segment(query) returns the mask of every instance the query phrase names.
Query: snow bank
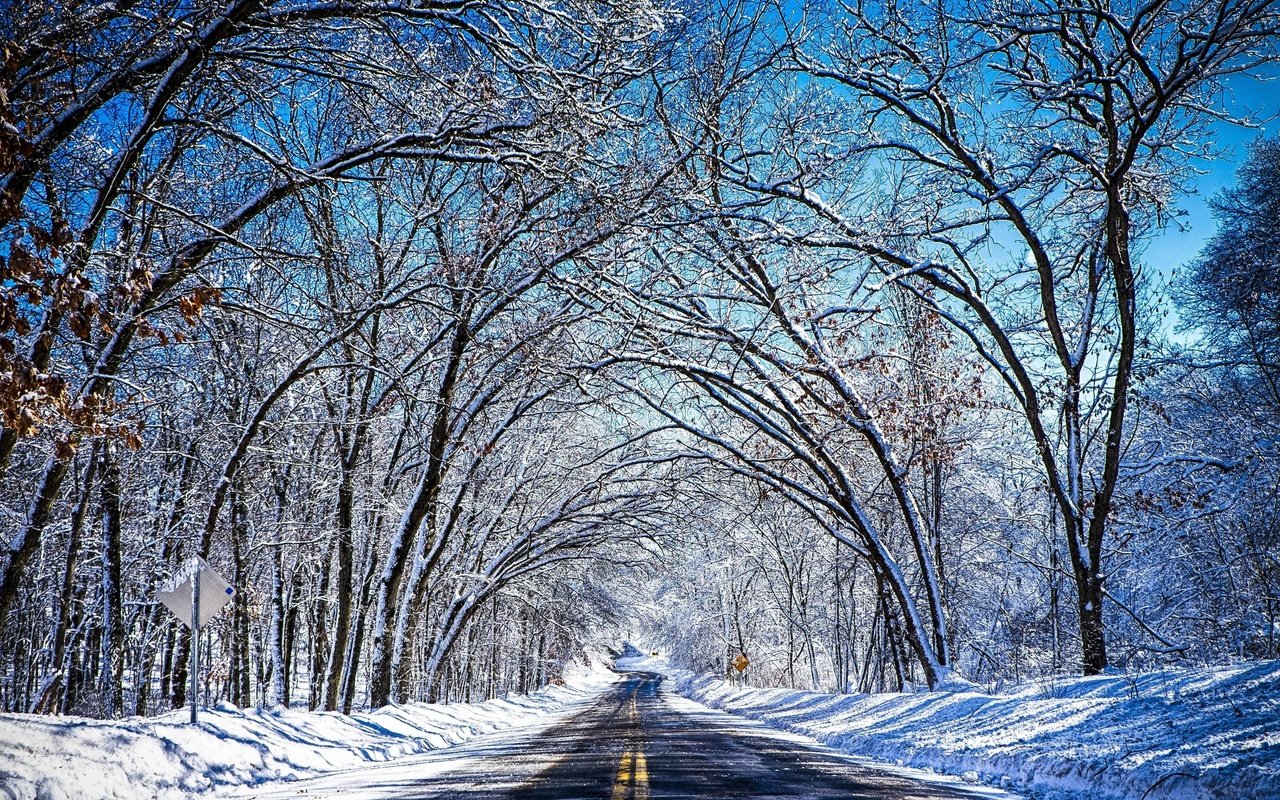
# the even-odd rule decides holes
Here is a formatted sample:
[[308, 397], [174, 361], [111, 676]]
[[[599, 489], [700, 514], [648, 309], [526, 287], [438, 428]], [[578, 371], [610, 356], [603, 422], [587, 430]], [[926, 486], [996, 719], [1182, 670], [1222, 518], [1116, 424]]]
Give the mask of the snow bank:
[[1027, 685], [998, 696], [969, 691], [910, 694], [834, 695], [778, 689], [741, 688], [726, 682], [671, 669], [658, 659], [634, 659], [630, 666], [667, 672], [680, 693], [693, 700], [813, 738], [845, 752], [943, 772], [1051, 800], [1255, 800], [1280, 797], [1280, 661], [1209, 670], [1172, 671], [1138, 675], [1064, 678]]
[[189, 725], [186, 710], [157, 717], [116, 721], [0, 714], [0, 800], [69, 800], [179, 798], [220, 788], [311, 776], [443, 747], [482, 734], [565, 712], [597, 696], [617, 675], [597, 666], [566, 669], [566, 685], [549, 687], [528, 696], [516, 696], [474, 704], [411, 704], [351, 715], [279, 710], [245, 710], [226, 705], [202, 712], [198, 726]]

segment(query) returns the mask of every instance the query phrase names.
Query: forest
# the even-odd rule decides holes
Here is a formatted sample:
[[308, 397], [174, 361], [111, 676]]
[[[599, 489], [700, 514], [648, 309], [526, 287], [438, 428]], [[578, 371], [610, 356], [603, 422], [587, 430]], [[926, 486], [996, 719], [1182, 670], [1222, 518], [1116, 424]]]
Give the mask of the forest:
[[[22, 0], [0, 4], [0, 710], [105, 717], [152, 715], [188, 704], [191, 637], [155, 596], [187, 560], [201, 557], [236, 589], [233, 601], [202, 628], [202, 701], [343, 711], [416, 701], [479, 700], [551, 684], [584, 648], [647, 641], [686, 667], [759, 684], [847, 693], [931, 689], [1280, 657], [1280, 141], [1266, 127], [1279, 112], [1280, 5], [1272, 0], [854, 0], [810, 3], [779, 0]], [[1189, 235], [1188, 207], [1209, 201], [1215, 226], [1208, 238]], [[1207, 198], [1200, 177], [1223, 163], [1235, 177]]]

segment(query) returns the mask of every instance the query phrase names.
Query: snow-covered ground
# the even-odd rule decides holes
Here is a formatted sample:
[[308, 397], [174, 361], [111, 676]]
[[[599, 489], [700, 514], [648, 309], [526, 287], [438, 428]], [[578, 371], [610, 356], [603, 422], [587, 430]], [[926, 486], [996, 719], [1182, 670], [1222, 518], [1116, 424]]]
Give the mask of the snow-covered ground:
[[1255, 663], [1209, 670], [1180, 670], [1137, 675], [1063, 679], [1026, 685], [999, 695], [965, 692], [862, 695], [834, 695], [779, 689], [747, 688], [673, 669], [660, 657], [629, 661], [631, 667], [668, 673], [676, 691], [693, 700], [813, 738], [845, 752], [955, 775], [1051, 800], [1280, 800], [1280, 662]]
[[552, 721], [594, 699], [617, 675], [597, 665], [566, 669], [565, 685], [548, 687], [534, 694], [473, 704], [411, 704], [351, 715], [278, 710], [244, 710], [226, 706], [201, 712], [198, 726], [188, 724], [186, 710], [157, 717], [107, 721], [70, 717], [0, 715], [0, 800], [124, 800], [185, 798], [214, 790], [322, 774], [440, 748], [492, 731]]

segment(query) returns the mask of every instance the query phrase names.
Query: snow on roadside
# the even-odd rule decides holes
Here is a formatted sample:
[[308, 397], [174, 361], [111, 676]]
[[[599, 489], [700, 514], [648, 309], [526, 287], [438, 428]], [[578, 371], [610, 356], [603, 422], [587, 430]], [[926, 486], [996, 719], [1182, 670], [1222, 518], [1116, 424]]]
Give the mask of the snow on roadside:
[[1280, 662], [1253, 663], [1215, 669], [1169, 671], [1138, 675], [1059, 679], [1027, 685], [997, 696], [971, 691], [906, 694], [836, 695], [778, 689], [742, 688], [727, 682], [672, 669], [659, 659], [635, 659], [628, 666], [669, 673], [678, 693], [704, 704], [811, 737], [845, 752], [942, 772], [1052, 800], [1258, 800], [1280, 797]]
[[82, 718], [0, 714], [0, 800], [122, 800], [183, 798], [216, 789], [312, 776], [444, 747], [483, 734], [568, 711], [596, 696], [619, 676], [598, 665], [566, 668], [566, 685], [548, 687], [533, 694], [472, 704], [410, 704], [350, 715], [286, 710], [246, 710], [224, 705], [202, 712], [198, 726], [188, 724], [186, 710], [155, 717], [107, 721]]

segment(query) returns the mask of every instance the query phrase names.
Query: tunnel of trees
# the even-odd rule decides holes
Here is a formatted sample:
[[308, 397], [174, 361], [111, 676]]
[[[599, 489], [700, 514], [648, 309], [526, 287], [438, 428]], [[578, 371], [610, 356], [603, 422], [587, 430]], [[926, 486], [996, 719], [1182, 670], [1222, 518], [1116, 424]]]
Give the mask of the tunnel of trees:
[[553, 683], [565, 661], [629, 637], [657, 643], [687, 667], [723, 673], [745, 653], [751, 682], [845, 692], [1001, 684], [1049, 675], [1280, 655], [1280, 143], [1259, 136], [1212, 207], [1219, 231], [1175, 263], [1148, 256], [1177, 231], [1205, 164], [1228, 157], [1214, 133], [1279, 110], [1242, 107], [1231, 90], [1278, 56], [1280, 10], [1251, 1], [855, 3], [460, 0], [33, 1], [0, 10], [0, 710], [114, 716], [159, 713], [188, 702], [189, 637], [155, 594], [186, 559], [203, 557], [237, 589], [233, 603], [205, 626], [207, 700], [342, 710], [416, 700], [476, 700]]

